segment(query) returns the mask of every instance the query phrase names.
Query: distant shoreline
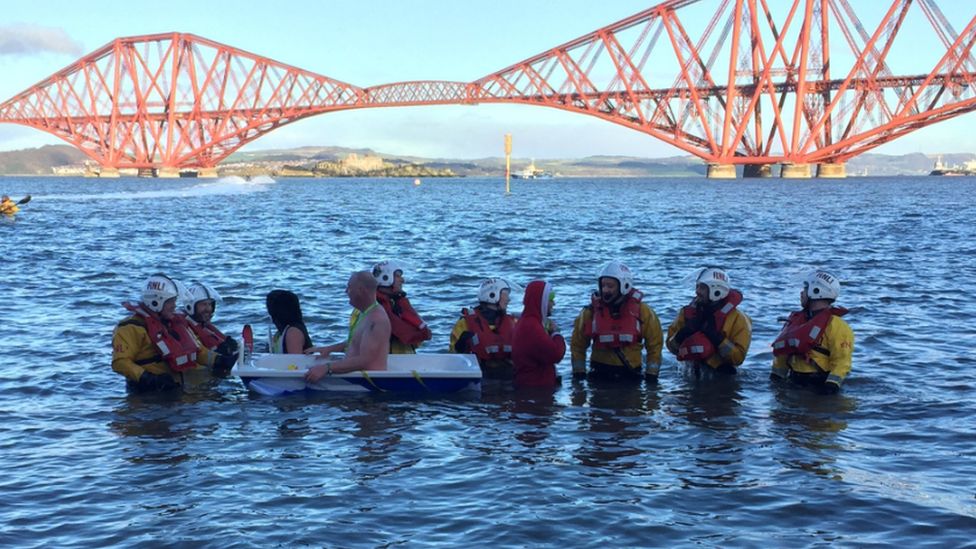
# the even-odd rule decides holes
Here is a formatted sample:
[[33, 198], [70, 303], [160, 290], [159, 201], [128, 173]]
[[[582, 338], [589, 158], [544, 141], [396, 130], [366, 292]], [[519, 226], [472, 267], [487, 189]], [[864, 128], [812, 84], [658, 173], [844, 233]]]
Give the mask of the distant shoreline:
[[[306, 147], [235, 152], [217, 166], [218, 174], [246, 176], [267, 175], [278, 178], [303, 177], [384, 177], [397, 178], [504, 177], [505, 159], [501, 156], [476, 159], [429, 158], [393, 155], [371, 150], [328, 146]], [[558, 178], [700, 178], [706, 175], [706, 163], [699, 158], [688, 155], [654, 158], [601, 155], [566, 159], [512, 158], [511, 168], [514, 173], [532, 164]], [[39, 148], [0, 152], [0, 176], [28, 176], [75, 177], [85, 175], [86, 170], [98, 169], [87, 156], [70, 145], [47, 145]], [[867, 153], [850, 160], [846, 166], [848, 177], [887, 177], [928, 175], [939, 158], [946, 166], [961, 165], [976, 158], [972, 153], [887, 155]]]

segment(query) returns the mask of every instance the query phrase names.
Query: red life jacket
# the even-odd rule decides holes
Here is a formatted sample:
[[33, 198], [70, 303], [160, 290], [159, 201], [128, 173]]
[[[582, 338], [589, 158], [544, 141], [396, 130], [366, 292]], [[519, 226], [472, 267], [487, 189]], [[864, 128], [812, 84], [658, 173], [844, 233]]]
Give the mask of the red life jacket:
[[400, 314], [394, 313], [394, 301], [389, 294], [377, 291], [376, 296], [377, 301], [387, 313], [391, 324], [391, 335], [404, 344], [415, 346], [431, 338], [431, 333], [426, 324], [414, 309], [404, 294], [400, 293], [395, 301]]
[[[716, 353], [715, 346], [703, 332], [699, 331], [689, 336], [679, 345], [677, 356], [679, 361], [706, 361]], [[742, 301], [743, 295], [737, 290], [731, 289], [725, 299], [725, 303], [713, 313], [714, 327], [721, 333], [726, 319]], [[698, 317], [698, 310], [693, 304], [683, 307], [683, 314], [686, 324]]]
[[462, 314], [466, 321], [468, 331], [472, 332], [473, 336], [470, 341], [470, 352], [474, 354], [482, 361], [493, 359], [507, 360], [511, 358], [512, 343], [515, 323], [513, 317], [507, 314], [501, 315], [496, 326], [493, 330], [489, 323], [480, 313], [477, 309], [470, 313], [465, 309]]
[[825, 332], [826, 327], [832, 316], [843, 316], [849, 311], [841, 307], [830, 307], [819, 312], [808, 320], [806, 311], [802, 310], [791, 313], [786, 324], [776, 339], [773, 344], [773, 352], [774, 356], [793, 355], [808, 357], [811, 350], [826, 350], [819, 347]]
[[206, 322], [197, 322], [192, 317], [186, 316], [186, 320], [189, 326], [200, 342], [209, 349], [213, 350], [223, 342], [226, 338], [212, 323]]
[[143, 319], [145, 323], [147, 334], [159, 353], [162, 360], [166, 362], [170, 369], [177, 372], [187, 370], [196, 366], [197, 350], [197, 342], [184, 316], [175, 314], [167, 327], [158, 315], [149, 311], [141, 305], [126, 302], [122, 305], [128, 310]]
[[591, 299], [592, 315], [592, 321], [584, 330], [584, 335], [593, 341], [593, 348], [612, 349], [630, 346], [640, 342], [642, 337], [641, 331], [640, 306], [643, 294], [636, 289], [632, 289], [625, 298], [618, 315], [614, 317], [609, 306], [602, 301], [599, 294], [594, 293]]

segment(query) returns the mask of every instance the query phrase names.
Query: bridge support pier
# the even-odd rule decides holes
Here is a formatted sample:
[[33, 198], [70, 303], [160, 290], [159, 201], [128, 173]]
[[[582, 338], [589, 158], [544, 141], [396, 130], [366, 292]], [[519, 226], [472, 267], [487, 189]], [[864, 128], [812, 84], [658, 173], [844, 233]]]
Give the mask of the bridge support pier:
[[746, 164], [743, 168], [743, 178], [770, 178], [772, 175], [772, 168], [770, 164]]
[[120, 172], [118, 168], [108, 167], [102, 166], [98, 172], [98, 178], [120, 178]]
[[173, 167], [167, 167], [163, 166], [156, 169], [156, 177], [161, 178], [177, 178], [180, 176], [179, 172], [179, 168]]
[[706, 178], [711, 179], [736, 179], [736, 170], [735, 165], [729, 164], [709, 163], [707, 166]]
[[820, 178], [841, 179], [847, 177], [846, 170], [846, 163], [821, 163], [817, 165], [817, 177]]
[[218, 172], [216, 167], [211, 167], [209, 168], [199, 168], [197, 171], [197, 178], [218, 178]]
[[137, 176], [141, 178], [149, 178], [154, 177], [154, 172], [153, 168], [138, 168], [137, 172]]
[[804, 179], [812, 178], [811, 164], [801, 164], [783, 163], [781, 171], [781, 178]]

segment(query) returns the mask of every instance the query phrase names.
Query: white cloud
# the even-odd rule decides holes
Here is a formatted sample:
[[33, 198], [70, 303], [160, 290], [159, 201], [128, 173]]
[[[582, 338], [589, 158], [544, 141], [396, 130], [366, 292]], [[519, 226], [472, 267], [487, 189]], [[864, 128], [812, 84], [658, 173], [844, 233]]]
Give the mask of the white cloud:
[[48, 52], [71, 55], [79, 55], [83, 52], [82, 45], [70, 37], [64, 29], [25, 24], [0, 26], [0, 55], [30, 56]]

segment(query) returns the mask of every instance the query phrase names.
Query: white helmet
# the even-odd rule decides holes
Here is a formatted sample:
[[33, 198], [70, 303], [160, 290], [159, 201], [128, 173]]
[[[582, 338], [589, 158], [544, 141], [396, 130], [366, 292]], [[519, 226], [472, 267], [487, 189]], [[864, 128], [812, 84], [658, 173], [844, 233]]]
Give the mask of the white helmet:
[[187, 315], [192, 316], [195, 312], [195, 307], [198, 302], [206, 300], [213, 300], [215, 304], [222, 303], [222, 297], [211, 287], [202, 283], [194, 283], [188, 290], [184, 300], [184, 307]]
[[601, 278], [608, 277], [618, 280], [620, 293], [624, 295], [628, 294], [633, 287], [633, 277], [629, 268], [625, 265], [618, 261], [609, 261], [602, 269], [598, 276], [598, 283]]
[[511, 284], [505, 280], [500, 278], [491, 278], [483, 281], [480, 286], [478, 294], [478, 301], [493, 304], [499, 303], [501, 297], [502, 291], [507, 290], [511, 293], [512, 288]]
[[701, 270], [696, 280], [696, 284], [703, 284], [707, 286], [709, 291], [708, 296], [710, 302], [719, 301], [725, 298], [729, 293], [731, 286], [730, 280], [727, 274], [724, 270], [714, 267], [706, 267]]
[[142, 294], [142, 303], [149, 309], [154, 312], [158, 312], [162, 311], [165, 302], [181, 295], [181, 291], [180, 287], [174, 280], [163, 274], [157, 274], [148, 278], [144, 286]]
[[403, 268], [397, 261], [383, 261], [374, 265], [372, 271], [373, 276], [380, 287], [388, 287], [393, 285], [396, 271], [400, 271], [401, 275], [403, 274]]
[[833, 301], [839, 297], [840, 289], [840, 284], [836, 277], [824, 271], [817, 270], [809, 273], [804, 281], [804, 290], [809, 300], [825, 299]]

